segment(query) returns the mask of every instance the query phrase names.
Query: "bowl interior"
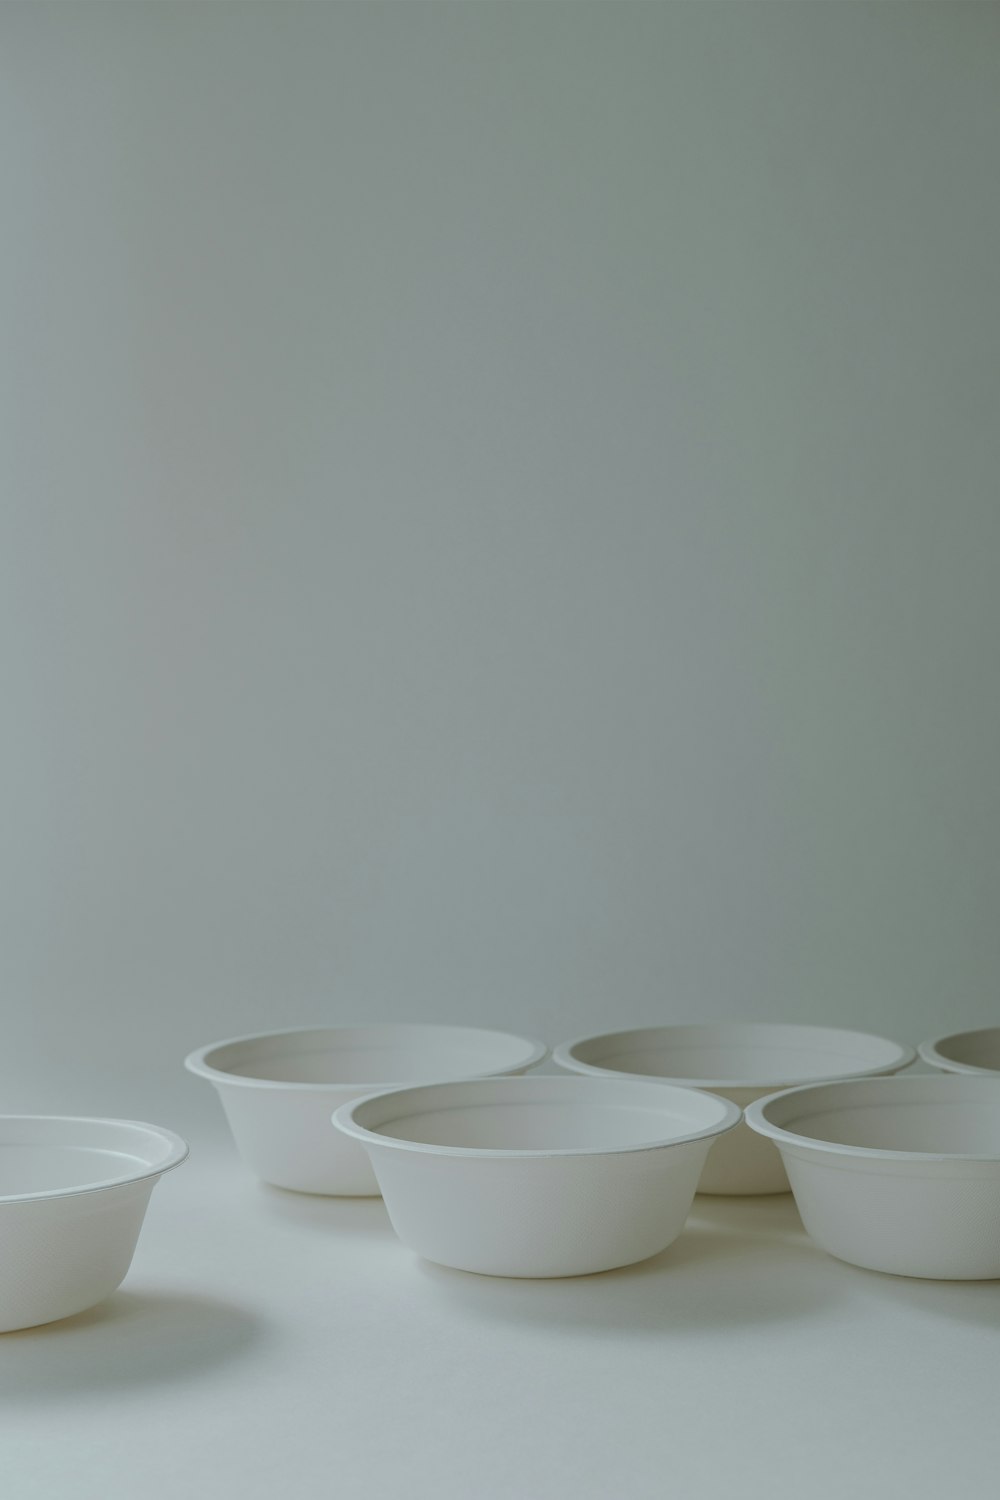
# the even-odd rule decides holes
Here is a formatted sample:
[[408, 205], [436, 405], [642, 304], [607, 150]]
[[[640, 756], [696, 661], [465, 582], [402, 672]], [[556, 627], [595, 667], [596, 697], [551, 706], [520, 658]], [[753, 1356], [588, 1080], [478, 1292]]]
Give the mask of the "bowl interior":
[[426, 1111], [393, 1121], [379, 1128], [379, 1135], [423, 1143], [475, 1149], [512, 1150], [578, 1149], [631, 1146], [653, 1142], [664, 1137], [666, 1127], [663, 1112], [638, 1108], [601, 1109], [566, 1102], [529, 1104], [503, 1103]]
[[175, 1164], [187, 1150], [175, 1137], [139, 1123], [51, 1117], [10, 1117], [0, 1117], [0, 1198], [22, 1198], [27, 1196], [71, 1193], [138, 1178]]
[[807, 1138], [871, 1149], [926, 1153], [961, 1154], [1000, 1154], [1000, 1101], [996, 1107], [986, 1103], [963, 1105], [915, 1103], [874, 1105], [863, 1109], [831, 1109], [796, 1122], [786, 1127]]
[[767, 1123], [798, 1138], [863, 1150], [914, 1153], [930, 1155], [1000, 1157], [1000, 1086], [993, 1080], [956, 1075], [867, 1080], [822, 1086], [776, 1096], [758, 1107]]
[[322, 1028], [281, 1032], [219, 1044], [202, 1054], [205, 1067], [237, 1078], [294, 1084], [377, 1086], [465, 1077], [528, 1067], [538, 1060], [543, 1050], [529, 1040], [505, 1033], [472, 1028], [426, 1025], [390, 1025], [366, 1027]]
[[943, 1038], [935, 1044], [937, 1053], [944, 1059], [959, 1064], [1000, 1072], [1000, 1028], [988, 1028], [957, 1034]]
[[764, 1086], [804, 1082], [901, 1067], [912, 1058], [912, 1052], [887, 1039], [863, 1033], [822, 1027], [758, 1023], [672, 1026], [625, 1031], [585, 1039], [568, 1047], [566, 1060], [614, 1072], [720, 1086]]
[[502, 1080], [487, 1080], [402, 1091], [362, 1102], [351, 1111], [356, 1124], [382, 1138], [418, 1145], [473, 1151], [534, 1152], [624, 1150], [674, 1142], [717, 1131], [739, 1118], [734, 1108], [730, 1119], [725, 1102], [706, 1095], [654, 1085], [585, 1079], [537, 1077]]
[[61, 1192], [72, 1191], [120, 1176], [139, 1163], [133, 1159], [123, 1158], [112, 1153], [69, 1147], [17, 1144], [0, 1148], [0, 1196], [22, 1196], [42, 1192]]

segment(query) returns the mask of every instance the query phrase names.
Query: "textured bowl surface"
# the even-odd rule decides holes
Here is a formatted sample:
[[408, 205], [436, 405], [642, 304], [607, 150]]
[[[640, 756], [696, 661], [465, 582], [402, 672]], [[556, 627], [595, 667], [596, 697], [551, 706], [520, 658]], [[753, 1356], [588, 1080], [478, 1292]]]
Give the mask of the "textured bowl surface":
[[[761, 1097], [790, 1085], [828, 1079], [892, 1073], [909, 1065], [916, 1055], [913, 1049], [881, 1037], [854, 1031], [805, 1025], [761, 1023], [722, 1023], [699, 1025], [674, 1025], [593, 1035], [555, 1047], [552, 1059], [568, 1071], [600, 1076], [640, 1077], [713, 1091], [744, 1108]], [[779, 1154], [771, 1144], [742, 1125], [712, 1149], [699, 1184], [699, 1192], [722, 1194], [762, 1194], [789, 1191], [788, 1179]]]
[[240, 1152], [249, 1167], [266, 1182], [293, 1190], [332, 1195], [377, 1195], [379, 1189], [363, 1148], [330, 1130], [330, 1113], [338, 1105], [377, 1090], [462, 1077], [499, 1076], [523, 1072], [543, 1059], [547, 1049], [538, 1042], [507, 1033], [468, 1027], [426, 1024], [387, 1024], [362, 1026], [296, 1028], [241, 1037], [199, 1049], [186, 1059], [187, 1069], [215, 1085]]
[[377, 1095], [343, 1106], [334, 1117], [335, 1126], [369, 1152], [394, 1227], [402, 1241], [426, 1258], [459, 1269], [504, 1276], [549, 1277], [591, 1273], [645, 1259], [670, 1245], [683, 1226], [703, 1163], [715, 1137], [736, 1126], [741, 1114], [733, 1104], [701, 1092], [630, 1080], [536, 1076], [459, 1082]]
[[187, 1154], [186, 1144], [171, 1132], [141, 1122], [46, 1116], [3, 1116], [0, 1125], [0, 1331], [9, 1331], [62, 1319], [94, 1305], [116, 1289], [129, 1268], [150, 1193], [160, 1175], [181, 1162]]
[[747, 1112], [747, 1125], [772, 1141], [781, 1152], [806, 1229], [817, 1242], [837, 1257], [867, 1268], [918, 1277], [952, 1279], [1000, 1278], [1000, 1082], [992, 1078], [951, 1075], [913, 1075], [902, 1078], [863, 1079], [788, 1090], [757, 1102]]

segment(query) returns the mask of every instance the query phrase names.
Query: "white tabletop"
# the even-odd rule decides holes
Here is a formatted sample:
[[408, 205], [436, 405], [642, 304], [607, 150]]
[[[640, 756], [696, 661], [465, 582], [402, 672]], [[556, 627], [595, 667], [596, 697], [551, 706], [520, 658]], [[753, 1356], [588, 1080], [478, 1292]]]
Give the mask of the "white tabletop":
[[249, 1178], [229, 1145], [208, 1144], [157, 1187], [131, 1272], [121, 1291], [99, 1308], [62, 1323], [0, 1338], [0, 1483], [10, 1500], [166, 1500], [189, 1495], [252, 1500], [323, 1495], [445, 1500], [661, 1500], [665, 1497], [770, 1496], [790, 1485], [807, 1497], [994, 1494], [998, 1470], [997, 1397], [1000, 1380], [1000, 1288], [996, 1285], [922, 1282], [864, 1272], [834, 1261], [805, 1239], [791, 1196], [743, 1200], [698, 1198], [681, 1240], [657, 1258], [625, 1271], [564, 1281], [520, 1282], [455, 1273], [420, 1261], [396, 1241], [380, 1200], [325, 1200], [265, 1188]]

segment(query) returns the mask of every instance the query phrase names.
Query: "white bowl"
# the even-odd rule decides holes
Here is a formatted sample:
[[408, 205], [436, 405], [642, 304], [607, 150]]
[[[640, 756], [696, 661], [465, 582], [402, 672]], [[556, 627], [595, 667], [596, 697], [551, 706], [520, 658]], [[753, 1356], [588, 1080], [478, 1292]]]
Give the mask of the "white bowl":
[[11, 1115], [0, 1117], [0, 1333], [43, 1324], [76, 1314], [104, 1299], [118, 1287], [129, 1269], [151, 1191], [162, 1174], [183, 1161], [189, 1148], [178, 1136], [158, 1126], [123, 1120]]
[[[758, 1023], [725, 1023], [698, 1025], [674, 1025], [593, 1035], [555, 1047], [552, 1060], [567, 1070], [596, 1076], [641, 1077], [714, 1092], [744, 1108], [764, 1095], [792, 1085], [829, 1079], [892, 1073], [914, 1062], [914, 1049], [867, 1033], [805, 1025]], [[779, 1153], [742, 1125], [712, 1150], [697, 1191], [712, 1194], [764, 1194], [788, 1191], [788, 1181]]]
[[748, 1126], [773, 1141], [781, 1152], [804, 1225], [812, 1237], [834, 1256], [862, 1267], [913, 1277], [957, 1279], [1000, 1278], [1000, 1084], [995, 1078], [913, 1074], [904, 1078], [870, 1079], [789, 1090], [752, 1104], [746, 1116]]
[[458, 1078], [522, 1073], [547, 1055], [542, 1043], [501, 1032], [449, 1025], [385, 1024], [367, 1026], [302, 1028], [251, 1035], [213, 1044], [189, 1055], [184, 1066], [215, 1085], [243, 1160], [265, 1181], [281, 1187], [317, 1194], [374, 1196], [380, 1191], [363, 1148], [330, 1130], [330, 1112], [345, 1102], [392, 1087]]
[[950, 1073], [1000, 1075], [1000, 1026], [951, 1034], [921, 1044], [918, 1050], [921, 1059], [936, 1068]]
[[499, 1276], [552, 1277], [593, 1273], [645, 1259], [669, 1245], [682, 1229], [706, 1155], [715, 1137], [737, 1125], [741, 1112], [731, 1103], [699, 1092], [632, 1080], [538, 1077], [465, 1081], [381, 1094], [343, 1106], [333, 1117], [338, 1130], [368, 1151], [395, 1230], [402, 1241], [425, 1258], [458, 1269]]

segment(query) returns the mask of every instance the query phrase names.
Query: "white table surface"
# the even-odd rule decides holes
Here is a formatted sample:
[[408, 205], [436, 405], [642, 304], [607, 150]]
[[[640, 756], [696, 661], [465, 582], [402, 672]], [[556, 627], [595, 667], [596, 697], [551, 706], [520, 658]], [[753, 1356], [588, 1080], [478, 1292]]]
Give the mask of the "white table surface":
[[330, 1200], [266, 1189], [248, 1176], [229, 1145], [209, 1143], [157, 1186], [131, 1271], [122, 1289], [103, 1306], [61, 1324], [0, 1337], [0, 1491], [7, 1500], [176, 1500], [181, 1497], [405, 1496], [409, 1500], [660, 1500], [664, 1497], [771, 1496], [789, 1487], [806, 1497], [993, 1495], [1000, 1483], [1000, 1283], [930, 1283], [863, 1272], [830, 1259], [805, 1238], [791, 1197], [733, 1200], [698, 1198], [680, 1241], [636, 1268], [573, 1280], [522, 1283], [451, 1272], [420, 1261], [395, 1240], [380, 1200]]

